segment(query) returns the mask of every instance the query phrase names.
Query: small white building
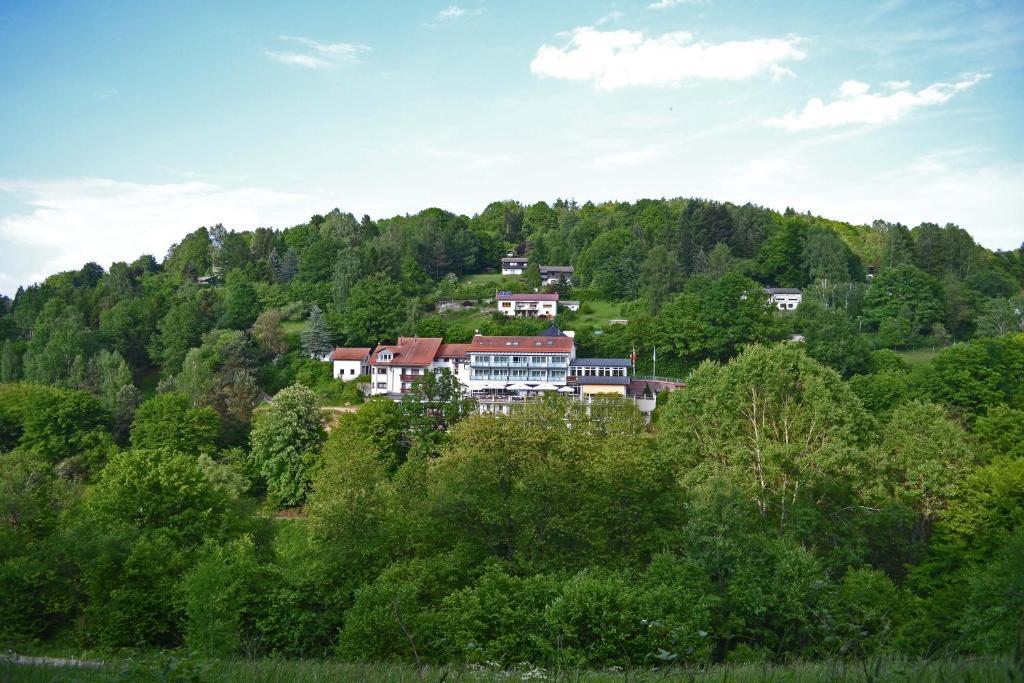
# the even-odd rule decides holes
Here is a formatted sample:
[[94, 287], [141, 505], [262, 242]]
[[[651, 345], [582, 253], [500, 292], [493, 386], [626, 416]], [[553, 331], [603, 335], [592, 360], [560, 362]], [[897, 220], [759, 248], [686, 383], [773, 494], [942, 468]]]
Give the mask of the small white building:
[[800, 289], [792, 288], [765, 288], [766, 293], [768, 293], [770, 300], [778, 309], [783, 311], [796, 309], [802, 300], [802, 293]]
[[549, 285], [557, 284], [560, 282], [572, 283], [574, 275], [574, 268], [571, 266], [546, 266], [542, 265], [538, 267], [542, 284]]
[[501, 271], [503, 275], [520, 275], [524, 274], [528, 266], [528, 259], [525, 257], [516, 257], [510, 256], [508, 257], [502, 258], [502, 269]]
[[497, 304], [497, 310], [507, 317], [545, 317], [552, 318], [557, 315], [559, 297], [558, 293], [532, 293], [516, 294], [505, 291], [499, 291], [496, 296]]
[[368, 362], [371, 348], [346, 348], [338, 347], [325, 359], [332, 363], [333, 377], [345, 381], [354, 380], [361, 376], [369, 374]]
[[560, 300], [559, 305], [571, 311], [575, 312], [579, 310], [580, 306], [580, 301], [574, 300]]

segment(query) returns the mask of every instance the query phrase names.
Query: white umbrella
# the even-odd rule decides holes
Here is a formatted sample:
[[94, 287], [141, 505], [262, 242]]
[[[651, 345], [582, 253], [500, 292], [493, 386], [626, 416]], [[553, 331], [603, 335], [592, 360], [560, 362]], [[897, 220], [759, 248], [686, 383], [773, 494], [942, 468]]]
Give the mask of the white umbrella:
[[513, 390], [517, 391], [522, 390], [529, 390], [533, 388], [527, 384], [519, 383], [515, 383], [507, 386], [506, 388], [509, 390]]
[[535, 390], [542, 391], [554, 391], [558, 389], [558, 386], [550, 383], [542, 383], [535, 387]]
[[558, 389], [558, 392], [563, 393], [575, 393], [575, 388], [570, 386], [565, 386]]

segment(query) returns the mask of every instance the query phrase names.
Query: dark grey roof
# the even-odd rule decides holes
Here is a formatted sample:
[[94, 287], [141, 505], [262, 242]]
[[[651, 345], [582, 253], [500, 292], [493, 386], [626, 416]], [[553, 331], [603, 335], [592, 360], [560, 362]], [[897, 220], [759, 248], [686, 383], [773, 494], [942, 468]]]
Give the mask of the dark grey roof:
[[581, 376], [576, 378], [577, 384], [584, 385], [611, 385], [628, 386], [632, 380], [630, 377], [622, 376], [605, 377], [593, 376]]
[[562, 337], [566, 336], [553, 322], [549, 327], [537, 334], [537, 336], [550, 337]]
[[608, 358], [576, 358], [570, 362], [570, 366], [606, 367], [630, 367], [632, 363], [630, 359]]
[[796, 288], [765, 288], [765, 291], [771, 294], [801, 294], [801, 290]]
[[512, 262], [528, 262], [528, 257], [504, 257], [501, 259], [503, 263]]
[[543, 265], [538, 267], [541, 272], [566, 272], [570, 273], [574, 271], [573, 266], [545, 266]]

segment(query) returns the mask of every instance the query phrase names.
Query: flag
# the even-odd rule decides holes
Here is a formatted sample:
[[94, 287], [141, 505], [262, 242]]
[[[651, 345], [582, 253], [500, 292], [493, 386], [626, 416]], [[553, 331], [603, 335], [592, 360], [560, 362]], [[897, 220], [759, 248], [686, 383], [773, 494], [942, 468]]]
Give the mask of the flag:
[[637, 359], [637, 354], [635, 344], [632, 344], [632, 350], [630, 356], [631, 364], [635, 370]]

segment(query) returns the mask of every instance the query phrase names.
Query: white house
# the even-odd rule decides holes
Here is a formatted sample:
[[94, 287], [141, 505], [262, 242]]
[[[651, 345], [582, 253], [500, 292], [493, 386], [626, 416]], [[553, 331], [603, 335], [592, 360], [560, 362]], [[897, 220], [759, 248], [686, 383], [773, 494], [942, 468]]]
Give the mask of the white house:
[[441, 338], [400, 337], [395, 345], [380, 345], [369, 355], [370, 395], [388, 395], [396, 399], [409, 392], [414, 382], [427, 372], [434, 372], [447, 369], [465, 386], [469, 380], [468, 344], [445, 344]]
[[572, 266], [546, 266], [542, 265], [538, 267], [542, 284], [556, 284], [563, 280], [567, 283], [571, 283], [574, 275], [574, 270]]
[[580, 301], [576, 300], [560, 300], [559, 305], [571, 311], [575, 312], [579, 310], [580, 306]]
[[467, 350], [471, 374], [469, 384], [470, 395], [480, 398], [503, 398], [542, 393], [546, 391], [561, 391], [566, 387], [569, 364], [575, 354], [575, 346], [573, 338], [566, 336], [489, 336], [475, 335]]
[[557, 314], [559, 295], [554, 293], [515, 294], [505, 291], [499, 291], [496, 296], [497, 304], [497, 310], [508, 317], [553, 317]]
[[780, 310], [793, 310], [802, 302], [802, 293], [800, 289], [792, 288], [765, 288], [766, 293], [768, 293], [771, 302]]
[[368, 367], [368, 361], [371, 348], [344, 348], [338, 347], [332, 353], [328, 355], [327, 360], [331, 362], [333, 367], [333, 377], [345, 381], [354, 380], [363, 375], [369, 374]]
[[523, 275], [528, 266], [528, 259], [525, 257], [509, 257], [502, 258], [502, 275]]
[[473, 398], [481, 412], [509, 412], [517, 405], [533, 400], [548, 392], [555, 392], [588, 404], [603, 396], [617, 395], [634, 401], [648, 418], [655, 406], [654, 395], [660, 390], [681, 388], [681, 384], [673, 382], [641, 380], [632, 377], [632, 361], [628, 359], [600, 358], [577, 358], [573, 334], [552, 326], [537, 336], [484, 336], [477, 333], [470, 344], [445, 344], [441, 338], [402, 337], [393, 345], [380, 345], [369, 354], [370, 395], [385, 395], [394, 400], [399, 400], [410, 391], [414, 382], [426, 373], [448, 370], [460, 381], [465, 396]]

